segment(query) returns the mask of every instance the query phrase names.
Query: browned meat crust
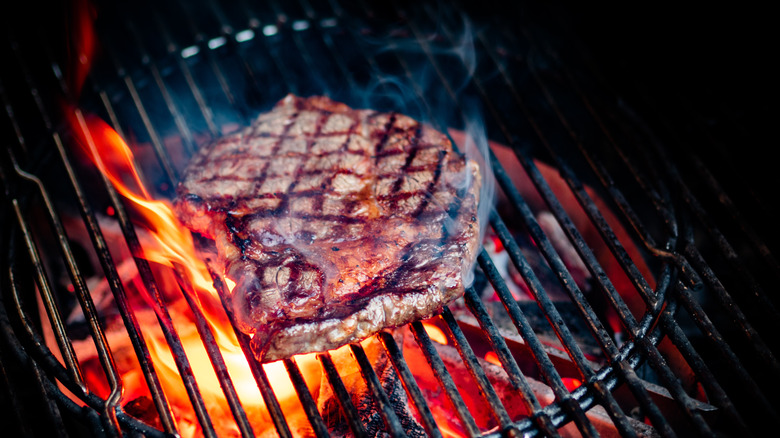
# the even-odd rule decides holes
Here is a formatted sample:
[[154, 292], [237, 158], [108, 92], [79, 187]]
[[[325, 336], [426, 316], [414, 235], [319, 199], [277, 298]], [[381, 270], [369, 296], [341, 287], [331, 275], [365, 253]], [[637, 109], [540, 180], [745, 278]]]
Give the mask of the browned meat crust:
[[480, 183], [478, 164], [455, 152], [447, 136], [402, 114], [353, 109], [324, 97], [301, 98], [289, 95], [247, 128], [216, 141], [192, 159], [179, 185], [175, 209], [185, 225], [216, 243], [219, 262], [228, 278], [236, 282], [230, 297], [240, 330], [252, 335], [252, 346], [259, 361], [268, 362], [302, 352], [323, 351], [363, 339], [380, 330], [430, 316], [463, 293], [462, 273], [472, 266], [479, 241], [479, 230], [476, 216]]

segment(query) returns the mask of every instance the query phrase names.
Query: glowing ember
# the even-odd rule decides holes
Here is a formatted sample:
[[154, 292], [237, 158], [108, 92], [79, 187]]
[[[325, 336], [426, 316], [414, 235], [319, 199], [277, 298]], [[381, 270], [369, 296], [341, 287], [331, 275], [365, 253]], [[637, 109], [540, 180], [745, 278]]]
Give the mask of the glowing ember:
[[484, 359], [488, 362], [498, 366], [502, 365], [497, 355], [497, 354], [492, 351], [490, 351], [485, 354]]
[[562, 377], [562, 381], [564, 385], [569, 391], [573, 391], [583, 384], [582, 383], [579, 379], [567, 377]]

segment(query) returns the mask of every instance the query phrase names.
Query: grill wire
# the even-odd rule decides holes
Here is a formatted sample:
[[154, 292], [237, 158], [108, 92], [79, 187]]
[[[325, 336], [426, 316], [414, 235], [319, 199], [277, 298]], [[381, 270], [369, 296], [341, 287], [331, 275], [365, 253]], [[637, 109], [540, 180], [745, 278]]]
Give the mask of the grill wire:
[[[512, 210], [490, 209], [488, 223], [524, 280], [582, 386], [572, 392], [565, 386], [559, 360], [542, 340], [528, 308], [515, 301], [493, 257], [483, 248], [477, 260], [479, 274], [490, 284], [538, 370], [538, 377], [551, 387], [556, 402], [544, 408], [477, 289], [468, 287], [464, 300], [530, 415], [514, 422], [491, 383], [456, 316], [446, 307], [440, 318], [498, 427], [481, 431], [421, 321], [408, 326], [465, 431], [472, 436], [562, 435], [561, 427], [572, 422], [583, 437], [604, 434], [586, 413], [596, 405], [603, 407], [621, 437], [642, 435], [634, 417], [647, 422], [659, 436], [756, 434], [778, 421], [775, 399], [779, 366], [774, 353], [778, 313], [763, 278], [766, 271], [775, 282], [780, 271], [769, 249], [699, 158], [685, 155], [687, 166], [679, 169], [676, 155], [639, 118], [610, 100], [612, 89], [575, 57], [563, 59], [555, 38], [532, 25], [533, 10], [518, 9], [511, 18], [524, 17], [510, 28], [502, 15], [474, 18], [472, 34], [464, 34], [460, 13], [469, 16], [469, 5], [454, 4], [442, 10], [426, 4], [389, 3], [289, 2], [223, 5], [211, 0], [191, 4], [162, 2], [127, 6], [99, 4], [98, 39], [103, 49], [77, 102], [106, 120], [131, 144], [147, 144], [144, 174], [160, 195], [171, 197], [184, 157], [231, 125], [244, 125], [287, 92], [303, 95], [324, 94], [354, 105], [366, 102], [357, 90], [374, 90], [371, 102], [377, 110], [398, 109], [399, 95], [410, 94], [403, 108], [441, 129], [466, 127], [478, 105], [489, 137], [508, 146], [589, 270], [594, 291], [583, 292], [539, 222], [534, 207], [492, 151], [489, 157], [496, 182]], [[0, 306], [2, 387], [9, 396], [2, 408], [17, 418], [9, 422], [20, 435], [65, 435], [75, 414], [84, 433], [101, 436], [177, 434], [177, 426], [144, 340], [144, 331], [131, 308], [98, 214], [110, 205], [127, 247], [137, 255], [141, 241], [121, 198], [106, 178], [74, 163], [72, 139], [51, 96], [75, 97], [66, 80], [67, 62], [59, 59], [44, 29], [28, 39], [8, 25], [7, 62], [0, 80], [0, 96], [4, 103], [2, 183], [5, 202], [1, 224], [5, 258]], [[145, 377], [162, 430], [136, 420], [121, 409], [122, 381], [75, 248], [69, 239], [61, 217], [74, 212], [81, 218]], [[64, 317], [61, 286], [51, 271], [55, 261], [64, 265], [112, 392], [105, 400], [88, 390]], [[215, 437], [215, 428], [148, 261], [134, 259], [204, 434]], [[551, 163], [625, 275], [642, 311], [631, 308], [535, 159]], [[443, 436], [395, 338], [385, 331], [377, 335], [428, 435]], [[189, 302], [241, 436], [255, 435], [203, 315]], [[407, 434], [362, 346], [349, 346], [390, 436]], [[587, 186], [596, 186], [640, 245], [654, 276], [654, 285], [638, 267]], [[316, 356], [354, 435], [367, 434], [329, 352]], [[575, 308], [565, 314], [511, 229], [519, 223]], [[294, 357], [283, 361], [316, 437], [329, 434]], [[293, 436], [263, 368], [250, 359], [251, 370], [279, 436]], [[40, 317], [49, 320], [62, 361], [56, 359], [42, 336]], [[593, 368], [577, 325], [606, 361], [603, 367]], [[617, 318], [624, 333], [615, 332], [596, 307], [596, 296]], [[476, 59], [439, 52], [442, 46], [474, 51]], [[22, 364], [24, 380], [17, 380], [12, 357]], [[248, 338], [237, 332], [242, 349], [249, 358]], [[739, 255], [758, 253], [759, 267]], [[60, 389], [60, 384], [87, 406], [83, 408]], [[57, 242], [54, 252], [40, 244], [47, 239]], [[226, 285], [215, 275], [215, 286], [223, 292]], [[626, 396], [633, 401], [634, 411], [626, 411]], [[173, 135], [182, 146], [165, 144]]]

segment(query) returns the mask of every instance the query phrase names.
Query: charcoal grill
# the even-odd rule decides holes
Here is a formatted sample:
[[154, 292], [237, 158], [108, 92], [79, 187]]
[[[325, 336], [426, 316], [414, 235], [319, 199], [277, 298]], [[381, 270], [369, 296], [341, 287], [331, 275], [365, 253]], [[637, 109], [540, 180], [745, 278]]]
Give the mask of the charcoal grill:
[[[690, 125], [648, 106], [618, 99], [624, 95], [545, 7], [450, 4], [299, 2], [144, 2], [123, 6], [95, 3], [98, 53], [78, 96], [67, 76], [75, 55], [58, 44], [77, 20], [28, 20], [6, 23], [0, 93], [4, 105], [2, 161], [3, 212], [0, 223], [3, 252], [0, 359], [2, 426], [17, 436], [170, 436], [179, 431], [144, 342], [144, 331], [130, 307], [100, 216], [109, 208], [125, 245], [134, 253], [141, 243], [125, 204], [106, 178], [75, 159], [72, 136], [62, 122], [61, 99], [79, 104], [78, 117], [96, 113], [139, 150], [144, 177], [159, 197], [170, 197], [185, 159], [211, 138], [246, 123], [288, 92], [304, 95], [325, 94], [354, 106], [406, 112], [443, 130], [464, 129], [478, 121], [489, 139], [507, 145], [516, 165], [487, 154], [503, 203], [488, 209], [486, 219], [534, 298], [526, 303], [516, 301], [494, 257], [485, 249], [478, 256], [477, 279], [464, 298], [482, 341], [477, 341], [450, 308], [437, 319], [453, 342], [496, 427], [480, 429], [421, 322], [409, 327], [467, 436], [600, 436], [708, 436], [758, 434], [777, 425], [778, 362], [775, 356], [778, 313], [772, 288], [779, 274], [771, 233], [744, 213], [770, 204], [745, 198], [745, 191], [696, 149], [680, 147], [691, 141], [720, 144], [695, 108], [688, 109]], [[64, 217], [76, 217], [89, 240], [86, 249], [106, 277], [144, 376], [159, 423], [151, 425], [127, 413], [114, 355], [86, 281], [92, 269], [62, 223]], [[156, 301], [159, 320], [204, 435], [216, 435], [207, 407], [162, 300], [162, 293], [147, 261], [135, 259], [144, 286]], [[427, 434], [443, 435], [394, 337], [385, 331], [379, 338]], [[407, 433], [362, 346], [350, 345], [389, 436], [403, 436]], [[578, 283], [536, 216], [540, 206], [553, 215], [590, 274], [590, 291]], [[111, 391], [105, 398], [89, 390], [72, 345], [75, 336], [92, 338]], [[515, 420], [489, 380], [477, 351], [491, 350], [529, 414]], [[367, 433], [328, 353], [318, 357], [351, 431], [358, 437]], [[294, 358], [283, 361], [315, 436], [330, 435]], [[219, 354], [212, 348], [209, 353], [241, 436], [255, 435]], [[536, 372], [529, 372], [510, 346], [511, 342], [478, 288], [490, 284]], [[293, 436], [263, 368], [249, 361], [277, 434]], [[79, 336], [65, 324], [66, 310], [78, 306], [86, 318]], [[528, 378], [545, 382], [555, 401], [543, 407]], [[589, 415], [599, 405], [613, 426], [605, 429]], [[535, 254], [520, 249], [517, 228], [531, 237]], [[215, 345], [202, 316], [194, 316], [208, 347]], [[563, 382], [572, 375], [584, 383], [572, 390]], [[608, 271], [602, 253], [607, 253], [620, 272]], [[540, 270], [553, 273], [553, 286], [542, 281]], [[567, 300], [552, 299], [552, 286], [564, 292]], [[527, 175], [526, 187], [518, 186], [517, 171]], [[614, 216], [629, 234], [616, 234]], [[50, 326], [53, 342], [46, 342], [43, 326]], [[585, 232], [589, 229], [601, 244], [594, 245]], [[76, 11], [69, 6], [60, 10], [66, 18]], [[604, 362], [593, 366], [593, 350]], [[637, 102], [656, 102], [646, 94]], [[547, 338], [561, 349], [556, 355]]]

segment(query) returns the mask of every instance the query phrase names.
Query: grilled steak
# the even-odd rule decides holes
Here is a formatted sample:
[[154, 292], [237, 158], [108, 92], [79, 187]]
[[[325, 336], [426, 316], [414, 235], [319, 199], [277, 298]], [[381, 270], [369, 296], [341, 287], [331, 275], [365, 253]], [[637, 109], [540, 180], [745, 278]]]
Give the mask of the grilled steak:
[[215, 243], [219, 267], [236, 283], [229, 296], [240, 330], [252, 336], [252, 348], [259, 361], [268, 362], [302, 352], [323, 351], [365, 338], [386, 327], [396, 327], [416, 319], [430, 317], [465, 291], [461, 273], [472, 267], [479, 241], [479, 231], [476, 214], [481, 180], [477, 164], [454, 151], [447, 136], [402, 114], [353, 109], [324, 97], [301, 98], [289, 95], [245, 129], [220, 139], [197, 154], [184, 172], [174, 207], [184, 225]]

